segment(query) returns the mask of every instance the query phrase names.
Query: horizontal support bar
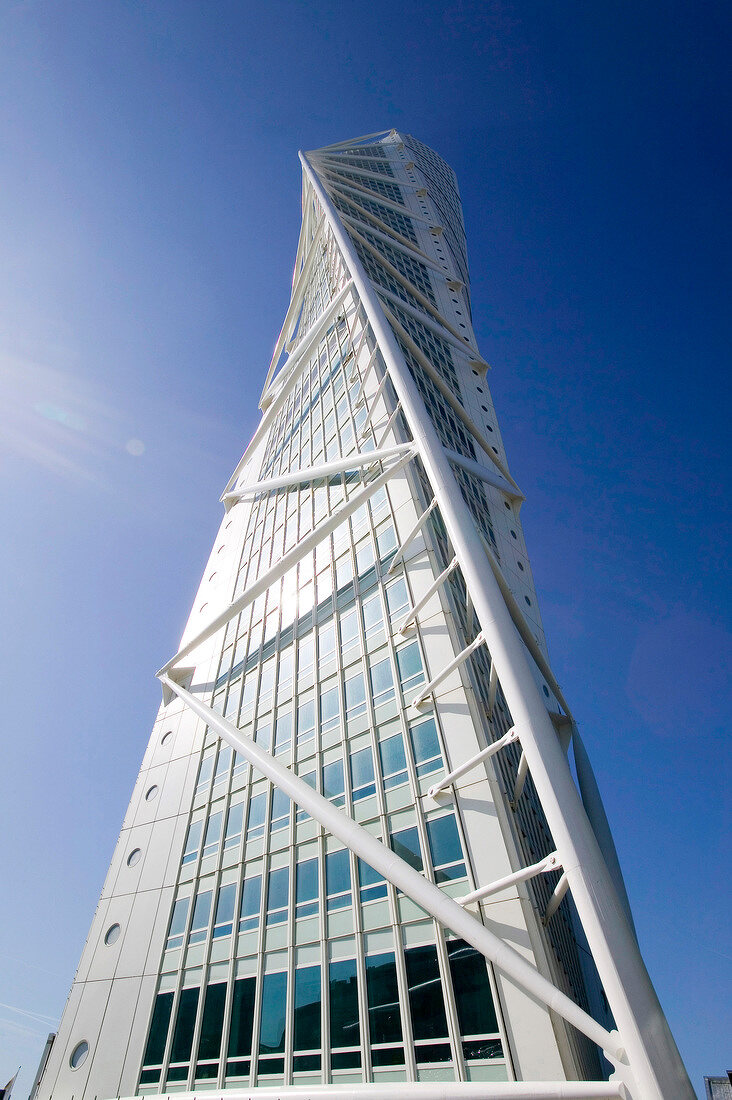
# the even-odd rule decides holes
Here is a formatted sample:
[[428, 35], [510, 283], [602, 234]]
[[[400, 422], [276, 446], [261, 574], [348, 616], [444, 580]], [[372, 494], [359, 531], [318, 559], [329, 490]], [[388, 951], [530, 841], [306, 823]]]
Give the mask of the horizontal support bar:
[[290, 471], [278, 477], [268, 479], [226, 494], [223, 500], [232, 504], [249, 496], [322, 479], [336, 474], [374, 465], [375, 463], [399, 456], [412, 448], [412, 444], [407, 443], [380, 450], [353, 454], [321, 465], [300, 470]]
[[456, 780], [483, 761], [494, 755], [509, 744], [516, 742], [519, 738], [518, 733], [513, 726], [506, 734], [499, 739], [480, 751], [461, 765], [445, 775], [441, 780], [431, 786], [428, 790], [428, 796], [433, 798], [441, 791], [445, 789]]
[[459, 565], [458, 557], [454, 557], [447, 567], [437, 576], [420, 599], [410, 610], [398, 630], [399, 634], [403, 635], [432, 596], [449, 577]]
[[[254, 1090], [250, 1088], [225, 1088], [225, 1100], [269, 1100], [363, 1100], [618, 1100], [625, 1095], [621, 1085], [611, 1082], [550, 1082], [422, 1082], [414, 1083], [396, 1082], [365, 1084], [337, 1084], [300, 1086], [257, 1086]], [[202, 1092], [177, 1093], [176, 1100], [201, 1100]], [[129, 1097], [124, 1100], [139, 1100], [139, 1097]], [[219, 1090], [214, 1096], [222, 1096]]]
[[387, 573], [391, 574], [402, 560], [406, 551], [411, 543], [420, 531], [428, 518], [437, 505], [437, 499], [433, 498], [432, 502], [427, 507], [403, 541], [396, 552], [390, 564]]
[[528, 772], [528, 762], [524, 752], [522, 752], [519, 763], [513, 795], [511, 802], [512, 806], [515, 807], [523, 792]]
[[328, 832], [445, 927], [450, 929], [496, 965], [505, 975], [550, 1009], [555, 1011], [608, 1053], [616, 1057], [621, 1053], [617, 1039], [559, 990], [513, 948], [507, 944], [404, 860], [360, 825], [343, 810], [335, 806], [266, 750], [164, 673], [159, 679], [195, 714]]
[[434, 678], [425, 685], [420, 693], [413, 701], [413, 706], [418, 707], [423, 703], [428, 695], [455, 669], [461, 664], [481, 645], [485, 642], [485, 638], [482, 632], [475, 636], [477, 637], [444, 667]]
[[540, 861], [509, 875], [503, 877], [462, 897], [455, 899], [462, 907], [499, 892], [512, 886], [528, 880], [540, 874], [556, 870], [562, 866], [556, 851]]
[[569, 885], [569, 881], [565, 872], [563, 872], [549, 901], [543, 920], [544, 925], [546, 926], [557, 910], [567, 892]]
[[476, 476], [488, 484], [498, 489], [514, 501], [525, 501], [524, 495], [508, 482], [499, 471], [493, 470], [450, 449], [445, 448], [446, 454], [450, 461], [470, 473]]
[[184, 657], [213, 635], [235, 615], [243, 610], [276, 582], [306, 554], [311, 551], [392, 477], [415, 456], [416, 449], [412, 448], [380, 475], [349, 499], [283, 556], [280, 561], [255, 582], [190, 641], [180, 648], [177, 654], [163, 666], [159, 674], [167, 672]]

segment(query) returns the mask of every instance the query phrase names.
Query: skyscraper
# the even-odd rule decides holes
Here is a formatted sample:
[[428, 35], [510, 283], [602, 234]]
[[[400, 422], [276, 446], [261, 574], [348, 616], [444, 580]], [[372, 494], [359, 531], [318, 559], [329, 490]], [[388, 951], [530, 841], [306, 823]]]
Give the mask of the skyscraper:
[[224, 515], [179, 650], [160, 670], [163, 699], [69, 999], [37, 1093], [43, 1100], [257, 1089], [309, 1086], [308, 1096], [368, 1083], [374, 1095], [445, 1095], [669, 1098], [693, 1095], [642, 963], [607, 822], [579, 732], [549, 662], [520, 521], [521, 490], [510, 474], [472, 325], [465, 236], [455, 174], [438, 155], [415, 139], [390, 131], [303, 154], [303, 216], [290, 303], [264, 384], [261, 422], [222, 496]]

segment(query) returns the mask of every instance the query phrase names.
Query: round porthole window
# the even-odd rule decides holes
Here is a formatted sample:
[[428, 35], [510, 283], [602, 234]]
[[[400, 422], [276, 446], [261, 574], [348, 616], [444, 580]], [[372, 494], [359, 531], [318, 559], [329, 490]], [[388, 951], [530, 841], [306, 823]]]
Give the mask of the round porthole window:
[[153, 785], [146, 791], [145, 795], [145, 799], [148, 803], [153, 800], [157, 797], [158, 791], [158, 785]]
[[161, 742], [161, 746], [169, 743], [172, 737], [172, 731], [166, 731], [162, 737]]
[[70, 1057], [69, 1064], [72, 1069], [77, 1069], [81, 1067], [87, 1058], [89, 1051], [89, 1045], [86, 1040], [82, 1040], [75, 1047]]
[[119, 923], [115, 923], [110, 926], [105, 934], [104, 941], [107, 946], [113, 945], [119, 937], [121, 931], [121, 927]]
[[127, 864], [129, 867], [133, 867], [139, 862], [142, 853], [140, 848], [134, 848], [129, 854], [127, 860]]

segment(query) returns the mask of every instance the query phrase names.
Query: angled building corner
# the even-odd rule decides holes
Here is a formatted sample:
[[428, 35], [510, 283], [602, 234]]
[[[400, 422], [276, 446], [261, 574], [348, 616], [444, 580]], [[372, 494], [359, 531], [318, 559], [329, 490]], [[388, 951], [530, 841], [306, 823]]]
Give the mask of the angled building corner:
[[522, 493], [510, 473], [472, 326], [465, 234], [455, 174], [438, 155], [411, 136], [386, 131], [303, 154], [303, 215], [290, 303], [264, 384], [261, 422], [222, 496], [224, 515], [180, 648], [160, 671], [163, 699], [38, 1097], [98, 1098], [227, 1090], [226, 1095], [286, 1096], [290, 1087], [307, 1086], [308, 1095], [422, 1096], [687, 1098], [694, 1096], [640, 956], [609, 828], [579, 731], [551, 669], [520, 522]]

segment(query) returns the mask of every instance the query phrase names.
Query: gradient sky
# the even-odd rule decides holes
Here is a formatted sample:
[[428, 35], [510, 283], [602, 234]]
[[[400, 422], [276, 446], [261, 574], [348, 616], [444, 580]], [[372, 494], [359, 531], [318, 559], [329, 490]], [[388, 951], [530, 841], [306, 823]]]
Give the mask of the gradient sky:
[[220, 518], [219, 495], [256, 424], [258, 395], [286, 307], [299, 225], [300, 175], [296, 152], [392, 126], [412, 133], [441, 153], [457, 171], [465, 210], [476, 328], [514, 475], [528, 498], [522, 513], [554, 668], [578, 719], [606, 800], [646, 960], [694, 1084], [731, 1066], [729, 756], [724, 727], [730, 693], [727, 483], [729, 422], [729, 85], [730, 8], [722, 3], [634, 2], [337, 3], [6, 0], [0, 12], [0, 222], [0, 552], [3, 702], [0, 964], [0, 1085], [23, 1063], [17, 1099], [27, 1096], [44, 1040], [63, 1008], [159, 701], [154, 671], [174, 652]]

